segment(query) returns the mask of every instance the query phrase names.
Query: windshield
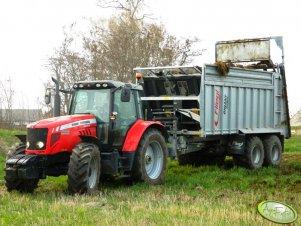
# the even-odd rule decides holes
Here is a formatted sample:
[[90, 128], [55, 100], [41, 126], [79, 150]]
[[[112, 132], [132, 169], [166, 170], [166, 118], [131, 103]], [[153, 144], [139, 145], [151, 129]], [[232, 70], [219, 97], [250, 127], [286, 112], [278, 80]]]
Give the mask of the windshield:
[[74, 94], [73, 101], [71, 105], [70, 114], [79, 114], [83, 113], [86, 114], [86, 113], [95, 115], [98, 121], [105, 122], [109, 122], [109, 111], [110, 107], [109, 103], [110, 97], [110, 89], [100, 89], [94, 90], [88, 89], [90, 90], [76, 90]]

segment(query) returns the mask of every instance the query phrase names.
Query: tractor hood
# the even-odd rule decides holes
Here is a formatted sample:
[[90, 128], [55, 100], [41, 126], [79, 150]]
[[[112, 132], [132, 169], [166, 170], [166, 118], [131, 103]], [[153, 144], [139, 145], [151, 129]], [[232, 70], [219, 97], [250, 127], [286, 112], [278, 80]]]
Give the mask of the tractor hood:
[[85, 125], [96, 124], [96, 119], [94, 115], [80, 114], [82, 115], [71, 115], [56, 117], [45, 119], [32, 123], [27, 126], [27, 128], [33, 128], [31, 129], [38, 128], [43, 128], [54, 129], [57, 131], [66, 129], [71, 128], [76, 126]]
[[27, 154], [56, 154], [62, 152], [72, 152], [73, 148], [82, 140], [81, 136], [89, 136], [96, 137], [96, 125], [97, 125], [95, 116], [90, 114], [79, 114], [77, 115], [71, 115], [51, 118], [42, 120], [32, 123], [27, 126], [27, 148], [25, 152]]

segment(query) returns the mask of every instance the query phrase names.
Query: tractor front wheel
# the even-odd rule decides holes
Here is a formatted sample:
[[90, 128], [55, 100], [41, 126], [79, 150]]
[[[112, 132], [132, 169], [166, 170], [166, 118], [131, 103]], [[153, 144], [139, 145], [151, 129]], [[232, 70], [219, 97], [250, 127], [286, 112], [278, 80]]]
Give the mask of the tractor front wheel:
[[79, 143], [73, 150], [70, 159], [68, 171], [68, 189], [71, 194], [83, 194], [85, 193], [90, 194], [94, 194], [98, 189], [99, 180], [100, 174], [100, 168], [101, 160], [99, 148], [95, 145], [90, 143]]
[[165, 173], [167, 161], [167, 149], [165, 141], [163, 136], [158, 130], [154, 129], [149, 129], [145, 133], [140, 141], [135, 157], [132, 170], [132, 179], [135, 181], [143, 181], [149, 184], [162, 184], [165, 178]]

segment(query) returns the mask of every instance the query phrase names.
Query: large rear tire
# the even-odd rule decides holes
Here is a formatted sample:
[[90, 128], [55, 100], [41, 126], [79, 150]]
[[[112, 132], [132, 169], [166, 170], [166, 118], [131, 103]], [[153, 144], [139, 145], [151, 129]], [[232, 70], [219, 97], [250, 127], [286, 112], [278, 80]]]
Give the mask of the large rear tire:
[[73, 150], [70, 159], [68, 171], [68, 189], [71, 194], [83, 194], [85, 193], [90, 194], [94, 194], [98, 189], [101, 166], [101, 160], [99, 148], [95, 145], [90, 143], [79, 143]]
[[[33, 193], [34, 191], [38, 186], [39, 179], [26, 179], [28, 180], [17, 179], [11, 180], [6, 177], [5, 178], [5, 184], [8, 192], [9, 191], [18, 190], [18, 191], [26, 193]], [[21, 154], [25, 154], [26, 147], [27, 146], [22, 143], [18, 143], [11, 147], [7, 154], [6, 159], [6, 160], [16, 155]]]
[[280, 165], [281, 160], [282, 156], [282, 145], [280, 139], [276, 135], [273, 135], [266, 137], [263, 141], [265, 157], [264, 160], [264, 165], [271, 166], [276, 166]]
[[167, 149], [165, 141], [163, 136], [158, 130], [154, 129], [148, 129], [145, 133], [140, 141], [137, 152], [136, 152], [135, 156], [131, 175], [134, 181], [143, 181], [149, 184], [155, 185], [163, 183], [165, 177], [165, 173], [167, 161]]

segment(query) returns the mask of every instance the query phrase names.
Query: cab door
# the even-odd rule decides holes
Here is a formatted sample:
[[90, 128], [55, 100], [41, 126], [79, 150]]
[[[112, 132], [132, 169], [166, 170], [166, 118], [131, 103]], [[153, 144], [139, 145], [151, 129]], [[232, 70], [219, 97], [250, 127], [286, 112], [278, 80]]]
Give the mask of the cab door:
[[131, 126], [135, 123], [138, 118], [137, 104], [135, 101], [135, 97], [134, 92], [133, 90], [129, 90], [129, 101], [125, 102], [121, 100], [122, 90], [123, 89], [120, 89], [115, 92], [114, 93], [113, 106], [112, 117], [113, 115], [112, 122], [112, 128], [111, 133], [112, 143], [112, 147], [115, 148], [121, 149], [122, 146], [124, 142], [127, 132]]

